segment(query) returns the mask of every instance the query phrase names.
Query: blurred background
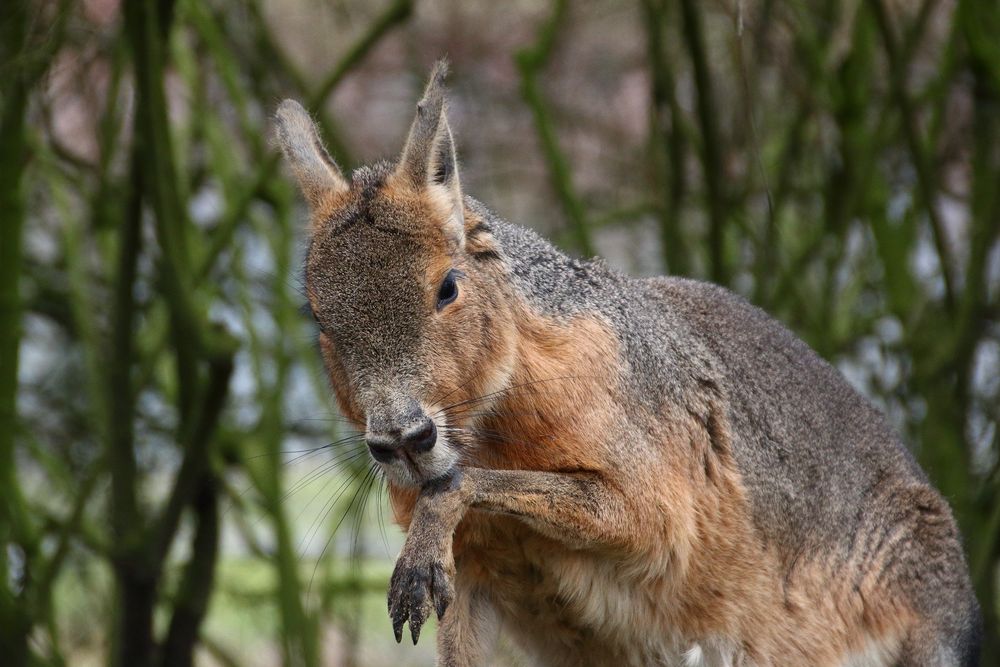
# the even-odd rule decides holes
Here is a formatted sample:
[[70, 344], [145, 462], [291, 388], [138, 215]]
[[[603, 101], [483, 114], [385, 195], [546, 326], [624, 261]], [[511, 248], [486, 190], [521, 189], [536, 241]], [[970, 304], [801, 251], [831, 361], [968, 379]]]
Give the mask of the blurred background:
[[[957, 513], [987, 625], [987, 664], [998, 664], [997, 578], [1000, 532], [1000, 4], [978, 0], [645, 0], [580, 2], [457, 0], [5, 0], [0, 11], [0, 658], [3, 665], [431, 665], [433, 635], [416, 647], [395, 645], [385, 607], [385, 585], [401, 540], [359, 437], [341, 425], [319, 364], [312, 322], [301, 311], [302, 203], [278, 163], [268, 118], [282, 97], [296, 97], [314, 112], [335, 158], [345, 169], [397, 154], [431, 63], [444, 54], [452, 60], [450, 119], [458, 141], [465, 189], [511, 221], [537, 228], [575, 256], [603, 255], [629, 273], [689, 275], [725, 284], [786, 322], [887, 413]], [[503, 647], [496, 664], [518, 664], [514, 649]]]

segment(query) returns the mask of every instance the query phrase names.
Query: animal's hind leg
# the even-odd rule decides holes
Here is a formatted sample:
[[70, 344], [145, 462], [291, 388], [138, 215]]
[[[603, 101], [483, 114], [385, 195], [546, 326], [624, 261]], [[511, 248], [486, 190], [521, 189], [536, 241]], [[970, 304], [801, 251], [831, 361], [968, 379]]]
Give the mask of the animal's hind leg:
[[978, 630], [974, 625], [946, 633], [924, 627], [918, 626], [911, 631], [902, 645], [896, 667], [979, 667], [979, 641]]
[[976, 667], [979, 663], [981, 632], [980, 614], [967, 573], [960, 536], [948, 505], [933, 489], [925, 486], [895, 488], [883, 505], [888, 530], [896, 539], [887, 540], [885, 550], [875, 553], [873, 560], [883, 568], [877, 571], [877, 580], [912, 613], [912, 621], [903, 639], [897, 664], [901, 667]]

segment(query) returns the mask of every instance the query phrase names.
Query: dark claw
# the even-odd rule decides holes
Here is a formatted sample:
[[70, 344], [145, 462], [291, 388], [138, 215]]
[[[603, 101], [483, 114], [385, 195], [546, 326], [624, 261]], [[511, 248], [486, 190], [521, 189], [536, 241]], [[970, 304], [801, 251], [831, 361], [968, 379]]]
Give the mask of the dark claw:
[[440, 622], [443, 618], [445, 612], [450, 601], [447, 601], [436, 597], [435, 602], [435, 608], [437, 619]]
[[396, 643], [398, 644], [403, 641], [403, 623], [402, 619], [398, 620], [393, 619], [392, 624], [392, 631], [395, 636], [396, 634]]
[[401, 594], [401, 586], [396, 572], [394, 572], [391, 582], [388, 598], [388, 609], [391, 620], [396, 641], [400, 644], [402, 637], [402, 629], [408, 615], [408, 611], [405, 596]]
[[454, 596], [453, 588], [444, 564], [433, 559], [427, 559], [422, 555], [417, 558], [403, 558], [397, 564], [390, 581], [387, 605], [397, 643], [401, 643], [403, 627], [408, 621], [413, 644], [417, 645], [422, 627], [428, 618], [433, 608], [440, 621]]
[[414, 575], [411, 579], [409, 601], [409, 623], [413, 642], [415, 646], [418, 640], [421, 628], [426, 619], [426, 615], [424, 610], [428, 591], [428, 578], [421, 573]]
[[398, 607], [392, 611], [392, 622], [394, 634], [397, 643], [401, 643], [403, 626], [406, 620], [407, 614], [403, 610], [401, 614], [401, 607]]
[[437, 619], [441, 621], [447, 608], [450, 604], [452, 600], [452, 593], [449, 581], [441, 564], [435, 563], [432, 567], [432, 585], [433, 597]]

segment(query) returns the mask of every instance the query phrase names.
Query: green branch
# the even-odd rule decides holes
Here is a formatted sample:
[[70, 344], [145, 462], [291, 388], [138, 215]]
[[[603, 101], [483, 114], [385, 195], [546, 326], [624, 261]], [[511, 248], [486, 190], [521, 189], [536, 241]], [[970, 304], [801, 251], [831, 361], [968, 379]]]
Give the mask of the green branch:
[[659, 213], [662, 253], [667, 267], [673, 275], [686, 275], [690, 273], [689, 253], [681, 225], [681, 208], [686, 188], [685, 164], [688, 146], [683, 117], [677, 98], [675, 77], [664, 43], [663, 32], [668, 24], [665, 3], [661, 0], [643, 0], [648, 55], [651, 73], [652, 100], [650, 140], [655, 173], [662, 203]]
[[[30, 523], [16, 469], [17, 400], [19, 354], [22, 320], [20, 285], [22, 265], [22, 242], [25, 220], [24, 178], [29, 155], [25, 117], [31, 89], [48, 67], [60, 44], [67, 13], [67, 1], [60, 2], [51, 32], [42, 39], [36, 33], [37, 17], [32, 16], [33, 3], [22, 0], [9, 0], [0, 27], [0, 70], [6, 83], [0, 110], [0, 207], [3, 223], [0, 233], [0, 652], [6, 664], [20, 666], [28, 662], [28, 639], [33, 621], [22, 599], [32, 583], [30, 579], [38, 547], [37, 538]], [[23, 575], [15, 585], [20, 591], [12, 590], [7, 548], [18, 544], [24, 557]]]
[[937, 180], [931, 160], [920, 137], [915, 111], [906, 86], [906, 69], [908, 62], [901, 57], [892, 26], [893, 22], [882, 0], [869, 0], [889, 63], [892, 92], [900, 112], [904, 135], [917, 176], [918, 192], [927, 212], [938, 257], [945, 289], [946, 304], [950, 311], [954, 311], [956, 305], [954, 272], [956, 267], [937, 207]]
[[152, 536], [147, 545], [149, 559], [157, 568], [166, 557], [177, 530], [182, 512], [194, 497], [201, 479], [208, 469], [210, 449], [209, 444], [217, 426], [228, 395], [229, 383], [233, 369], [233, 354], [227, 354], [210, 361], [209, 374], [205, 390], [191, 424], [190, 434], [182, 437], [184, 456], [167, 501], [161, 514], [155, 523]]
[[198, 521], [192, 548], [192, 554], [186, 566], [174, 603], [174, 607], [166, 637], [163, 643], [161, 663], [161, 667], [190, 667], [193, 663], [193, 652], [199, 638], [199, 631], [207, 610], [213, 584], [219, 548], [219, 519], [217, 482], [211, 474], [204, 474], [192, 507]]
[[729, 270], [726, 262], [724, 243], [724, 228], [727, 214], [728, 202], [724, 181], [725, 177], [722, 164], [722, 148], [717, 125], [717, 115], [708, 60], [701, 14], [697, 0], [681, 0], [683, 33], [692, 63], [697, 96], [697, 109], [702, 138], [701, 149], [709, 222], [709, 261], [712, 280], [721, 284], [728, 284]]
[[550, 112], [537, 83], [538, 74], [544, 67], [552, 55], [558, 30], [564, 20], [568, 4], [565, 0], [555, 0], [554, 10], [551, 17], [539, 30], [536, 44], [517, 53], [516, 62], [521, 75], [521, 94], [532, 112], [544, 156], [548, 164], [551, 183], [570, 226], [570, 232], [579, 251], [585, 256], [593, 256], [595, 252], [584, 205], [573, 187], [571, 170], [567, 159], [560, 147]]

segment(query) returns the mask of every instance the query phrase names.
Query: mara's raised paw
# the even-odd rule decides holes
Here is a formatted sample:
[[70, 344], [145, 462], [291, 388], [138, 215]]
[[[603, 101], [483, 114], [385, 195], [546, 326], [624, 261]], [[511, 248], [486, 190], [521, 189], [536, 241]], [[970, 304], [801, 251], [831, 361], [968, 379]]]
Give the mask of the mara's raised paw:
[[435, 609], [439, 622], [443, 616], [454, 595], [452, 580], [454, 573], [454, 566], [451, 558], [445, 557], [436, 558], [427, 553], [419, 554], [409, 554], [405, 548], [397, 562], [390, 583], [388, 598], [388, 608], [397, 642], [401, 642], [403, 626], [408, 620], [414, 646], [417, 643], [422, 625], [429, 617], [431, 609]]

